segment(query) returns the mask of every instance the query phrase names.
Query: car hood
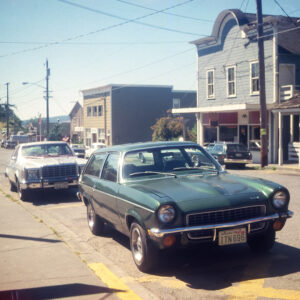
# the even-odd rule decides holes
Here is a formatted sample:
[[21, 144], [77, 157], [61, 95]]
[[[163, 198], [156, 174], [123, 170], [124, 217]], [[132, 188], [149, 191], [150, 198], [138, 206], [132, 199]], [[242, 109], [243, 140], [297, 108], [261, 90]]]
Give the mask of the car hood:
[[85, 161], [87, 160], [78, 158], [75, 156], [55, 156], [53, 157], [27, 157], [23, 159], [22, 164], [23, 165], [27, 168], [38, 168], [46, 166], [58, 165], [65, 164], [74, 164], [83, 165], [87, 162]]
[[155, 180], [144, 180], [130, 184], [132, 188], [136, 189], [145, 193], [151, 194], [162, 203], [166, 203], [175, 202], [178, 207], [184, 212], [189, 212], [203, 210], [208, 210], [221, 209], [239, 206], [260, 204], [264, 204], [266, 200], [275, 187], [280, 186], [275, 183], [256, 178], [235, 176], [225, 173], [220, 174], [199, 176], [185, 176], [171, 177]]

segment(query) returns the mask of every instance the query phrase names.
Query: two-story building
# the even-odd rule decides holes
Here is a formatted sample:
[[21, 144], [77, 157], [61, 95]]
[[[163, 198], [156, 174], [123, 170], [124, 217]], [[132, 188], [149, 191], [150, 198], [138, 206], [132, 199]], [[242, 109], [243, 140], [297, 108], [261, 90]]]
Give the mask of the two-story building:
[[69, 114], [70, 120], [70, 139], [72, 143], [82, 143], [84, 138], [83, 119], [83, 108], [79, 102], [77, 101]]
[[[197, 113], [197, 139], [200, 144], [216, 141], [228, 141], [241, 142], [248, 146], [251, 140], [260, 140], [260, 103], [259, 96], [260, 90], [259, 75], [256, 15], [234, 9], [222, 11], [216, 19], [211, 36], [199, 39], [191, 43], [196, 46], [198, 58], [198, 81], [197, 106], [193, 108], [181, 109], [174, 109], [172, 113]], [[263, 35], [264, 45], [266, 100], [268, 115], [269, 162], [280, 162], [288, 157], [288, 142], [299, 141], [299, 114], [282, 115], [272, 108], [281, 102], [292, 98], [293, 92], [300, 84], [300, 42], [300, 26], [299, 19], [280, 16], [263, 16]], [[279, 133], [279, 124], [284, 124], [284, 133], [289, 131], [289, 135]], [[286, 141], [283, 141], [282, 136], [286, 136]], [[285, 96], [281, 97], [282, 90]]]
[[[81, 91], [83, 95], [83, 116], [84, 138], [85, 144], [89, 147], [92, 143], [101, 142], [110, 145], [114, 145], [126, 143], [151, 141], [152, 137], [152, 133], [151, 126], [160, 118], [167, 115], [167, 111], [175, 107], [188, 107], [196, 105], [196, 91], [173, 91], [172, 86], [127, 85], [121, 85], [111, 84], [104, 86], [98, 87]], [[187, 117], [191, 118], [191, 125], [196, 122], [194, 113]]]

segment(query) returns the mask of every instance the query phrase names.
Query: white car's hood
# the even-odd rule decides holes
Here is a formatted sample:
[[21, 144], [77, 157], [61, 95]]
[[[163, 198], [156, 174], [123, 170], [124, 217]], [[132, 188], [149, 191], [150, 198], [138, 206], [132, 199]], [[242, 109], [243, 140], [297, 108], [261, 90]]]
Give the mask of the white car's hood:
[[27, 168], [40, 168], [46, 166], [58, 165], [65, 164], [74, 164], [83, 165], [87, 162], [86, 161], [85, 159], [81, 159], [74, 156], [56, 156], [52, 157], [27, 157], [23, 158], [22, 165], [23, 165]]

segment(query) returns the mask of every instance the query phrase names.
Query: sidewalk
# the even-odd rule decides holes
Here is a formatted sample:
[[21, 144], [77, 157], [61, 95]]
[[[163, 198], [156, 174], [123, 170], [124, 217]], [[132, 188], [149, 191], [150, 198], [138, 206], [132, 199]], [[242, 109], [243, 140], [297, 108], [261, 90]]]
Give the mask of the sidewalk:
[[115, 294], [116, 290], [110, 289], [105, 286], [79, 257], [70, 250], [55, 234], [51, 229], [32, 215], [22, 206], [17, 203], [10, 200], [0, 193], [0, 299], [55, 299], [59, 298], [94, 299], [117, 299]]
[[[281, 165], [275, 164], [270, 164], [263, 169], [278, 170], [282, 171], [299, 172], [300, 174], [300, 165], [297, 163], [293, 164], [285, 164]], [[260, 164], [248, 164], [247, 167], [255, 169], [261, 169]]]

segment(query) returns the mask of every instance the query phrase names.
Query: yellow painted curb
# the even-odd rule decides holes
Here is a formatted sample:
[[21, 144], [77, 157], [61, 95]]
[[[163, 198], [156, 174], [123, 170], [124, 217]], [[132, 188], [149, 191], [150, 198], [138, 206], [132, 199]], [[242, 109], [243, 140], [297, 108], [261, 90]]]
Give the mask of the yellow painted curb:
[[113, 273], [102, 263], [91, 263], [93, 264], [88, 264], [89, 268], [93, 270], [98, 278], [100, 278], [108, 287], [112, 289], [121, 290], [120, 292], [116, 292], [116, 294], [120, 299], [125, 300], [143, 300], [139, 296], [132, 291], [124, 282]]

